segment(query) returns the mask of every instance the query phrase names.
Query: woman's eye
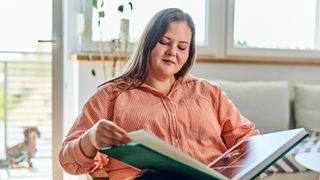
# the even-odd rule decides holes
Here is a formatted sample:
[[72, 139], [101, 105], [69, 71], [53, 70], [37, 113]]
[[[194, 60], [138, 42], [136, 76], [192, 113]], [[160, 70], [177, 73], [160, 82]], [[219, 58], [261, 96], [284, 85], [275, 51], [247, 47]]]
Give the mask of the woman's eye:
[[159, 40], [159, 42], [160, 44], [165, 45], [169, 44], [169, 42], [165, 40]]
[[186, 47], [178, 47], [179, 49], [183, 51], [186, 50]]

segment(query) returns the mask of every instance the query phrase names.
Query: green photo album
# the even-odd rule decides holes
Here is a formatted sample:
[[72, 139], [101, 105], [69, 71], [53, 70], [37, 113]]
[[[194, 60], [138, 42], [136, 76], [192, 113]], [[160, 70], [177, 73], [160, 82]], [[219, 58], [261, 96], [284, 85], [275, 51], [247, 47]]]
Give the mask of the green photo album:
[[187, 154], [176, 148], [170, 145], [156, 136], [143, 130], [140, 130], [129, 133], [129, 137], [134, 141], [127, 144], [101, 149], [100, 152], [131, 165], [140, 169], [150, 169], [160, 171], [170, 172], [179, 174], [189, 179], [252, 179], [256, 177], [300, 142], [309, 135], [302, 127], [298, 129], [288, 130], [275, 132], [251, 137], [244, 141], [238, 143], [208, 165], [206, 165], [191, 157]]

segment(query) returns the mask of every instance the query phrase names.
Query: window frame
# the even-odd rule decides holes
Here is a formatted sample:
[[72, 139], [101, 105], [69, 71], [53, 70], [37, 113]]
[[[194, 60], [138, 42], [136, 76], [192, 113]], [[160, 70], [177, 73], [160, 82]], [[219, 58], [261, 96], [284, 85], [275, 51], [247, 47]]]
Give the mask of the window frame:
[[[227, 33], [226, 38], [227, 38], [226, 42], [227, 46], [225, 54], [226, 54], [226, 57], [233, 58], [242, 58], [253, 59], [251, 58], [258, 59], [264, 59], [262, 60], [269, 59], [290, 59], [290, 61], [300, 61], [304, 59], [308, 60], [312, 59], [313, 60], [319, 60], [320, 54], [320, 50], [293, 50], [279, 49], [257, 48], [238, 48], [234, 46], [234, 16], [235, 0], [228, 0], [227, 9], [228, 7], [227, 16]], [[320, 0], [317, 0], [317, 13], [316, 36], [319, 42], [318, 46], [320, 47], [320, 16], [319, 18], [320, 10]]]
[[[235, 47], [233, 42], [234, 20], [234, 10], [235, 0], [206, 0], [206, 10], [205, 45], [197, 45], [197, 57], [206, 57], [216, 59], [243, 59], [266, 60], [283, 60], [298, 61], [319, 60], [320, 54], [320, 50], [292, 50], [278, 49], [256, 48], [243, 48]], [[81, 42], [78, 48], [81, 53], [99, 53], [99, 42], [93, 42], [91, 39], [91, 26], [92, 22], [91, 18], [92, 12], [91, 1], [86, 0], [82, 8], [85, 12], [85, 21], [87, 25], [85, 25], [84, 31], [81, 37]], [[318, 43], [317, 47], [320, 47], [320, 0], [317, 0], [317, 11], [316, 38]], [[104, 54], [110, 54], [110, 48], [107, 42], [103, 43], [104, 49]], [[128, 53], [129, 55], [132, 51], [134, 43], [129, 43]]]
[[[210, 11], [211, 7], [215, 7], [215, 9], [221, 11], [215, 4], [218, 3], [218, 5], [220, 0], [206, 0], [206, 17], [205, 40], [206, 38], [205, 44], [207, 45], [201, 45], [197, 46], [197, 54], [204, 55], [212, 55], [217, 54], [218, 43], [216, 43], [213, 39], [220, 36], [216, 33], [209, 33], [210, 32], [215, 32], [218, 30], [214, 28], [213, 29], [214, 25], [213, 24], [208, 22], [212, 21], [210, 17], [214, 17], [213, 12], [215, 11]], [[91, 2], [87, 1], [86, 0], [82, 7], [85, 7], [85, 11], [84, 16], [86, 24], [84, 30], [84, 31], [81, 37], [81, 44], [79, 48], [81, 52], [99, 53], [100, 43], [101, 42], [95, 42], [91, 40], [92, 32], [92, 27], [91, 29], [92, 21], [92, 9]], [[102, 44], [104, 48], [103, 52], [108, 54], [111, 53], [111, 48], [110, 50], [109, 42], [103, 42]], [[128, 53], [131, 53], [134, 47], [134, 43], [130, 42], [128, 46]], [[214, 22], [216, 20], [222, 21], [220, 19], [216, 17], [217, 18], [213, 18]], [[213, 49], [212, 48], [212, 47], [217, 47]], [[214, 34], [214, 36], [210, 35]]]

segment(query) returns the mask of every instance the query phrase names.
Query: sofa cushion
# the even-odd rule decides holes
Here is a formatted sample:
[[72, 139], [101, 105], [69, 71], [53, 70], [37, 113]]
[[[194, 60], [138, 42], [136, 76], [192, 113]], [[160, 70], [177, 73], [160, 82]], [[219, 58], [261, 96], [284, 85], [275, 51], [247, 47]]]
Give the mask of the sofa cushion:
[[295, 114], [296, 126], [299, 127], [303, 127], [311, 131], [320, 131], [320, 84], [316, 85], [300, 84], [296, 84], [295, 87], [295, 102], [294, 106]]
[[215, 82], [220, 85], [243, 115], [248, 119], [256, 124], [257, 129], [259, 129], [261, 133], [265, 133], [270, 132], [288, 129], [289, 128], [290, 114], [289, 90], [288, 86], [288, 82], [284, 81], [257, 81], [241, 82], [218, 80], [212, 80], [212, 82]]

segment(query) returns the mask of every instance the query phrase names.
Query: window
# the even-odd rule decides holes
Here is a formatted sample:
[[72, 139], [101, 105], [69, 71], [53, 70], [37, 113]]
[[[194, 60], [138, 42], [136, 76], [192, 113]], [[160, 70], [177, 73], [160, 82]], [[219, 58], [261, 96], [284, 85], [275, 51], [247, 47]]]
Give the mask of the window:
[[[133, 9], [131, 11], [128, 7], [124, 7], [124, 11], [122, 15], [122, 13], [118, 12], [117, 8], [119, 4], [119, 1], [105, 1], [106, 11], [106, 17], [104, 22], [103, 20], [103, 40], [109, 40], [112, 38], [118, 38], [120, 30], [120, 19], [124, 17], [130, 19], [131, 28], [129, 28], [130, 32], [130, 38], [132, 42], [136, 42], [143, 30], [147, 23], [154, 14], [163, 9], [171, 7], [178, 7], [183, 10], [189, 13], [193, 17], [195, 24], [197, 28], [197, 34], [196, 39], [199, 44], [204, 44], [205, 40], [205, 17], [205, 11], [203, 11], [205, 8], [205, 0], [201, 0], [195, 4], [192, 0], [171, 0], [161, 1], [139, 0], [132, 0], [133, 5]], [[98, 14], [97, 9], [93, 9], [92, 16], [92, 41], [100, 41], [99, 30], [97, 24]], [[114, 28], [107, 28], [112, 27]]]
[[[10, 166], [15, 166], [20, 168], [11, 168], [7, 165], [0, 168], [0, 179], [53, 179], [52, 167], [55, 169], [61, 169], [52, 165], [56, 158], [52, 153], [52, 143], [54, 139], [52, 132], [59, 132], [57, 128], [53, 131], [52, 110], [52, 56], [51, 51], [52, 47], [52, 43], [44, 43], [38, 40], [50, 41], [52, 37], [53, 0], [11, 0], [9, 1], [0, 1], [0, 20], [1, 24], [0, 43], [0, 132], [0, 159], [11, 159]], [[36, 153], [31, 157], [23, 152], [32, 151], [33, 147], [37, 149]], [[32, 163], [32, 168], [30, 168], [29, 159]], [[18, 153], [18, 157], [11, 156]], [[54, 0], [54, 4], [59, 1]], [[39, 137], [38, 129], [41, 135]]]
[[93, 51], [99, 47], [95, 44], [101, 40], [106, 41], [110, 41], [111, 39], [115, 39], [119, 37], [120, 27], [120, 18], [127, 18], [130, 20], [129, 31], [130, 36], [128, 41], [133, 43], [137, 41], [144, 28], [153, 15], [159, 11], [166, 8], [172, 7], [172, 8], [176, 7], [181, 9], [190, 14], [194, 21], [196, 27], [196, 40], [198, 45], [203, 46], [208, 44], [207, 40], [206, 19], [206, 0], [198, 0], [196, 4], [193, 0], [164, 0], [160, 1], [140, 0], [131, 0], [133, 6], [132, 10], [125, 6], [123, 13], [118, 12], [119, 1], [104, 1], [105, 13], [106, 11], [104, 20], [100, 23], [101, 30], [101, 34], [98, 24], [98, 10], [94, 8], [90, 9], [91, 18], [89, 18], [91, 29], [88, 30], [85, 36], [83, 50]]
[[259, 56], [268, 57], [272, 56], [277, 57], [291, 57], [289, 58], [302, 57], [319, 58], [320, 42], [319, 36], [320, 32], [319, 0], [229, 0], [229, 7], [230, 11], [228, 13], [228, 44], [227, 55], [238, 56]]
[[[51, 32], [52, 28], [51, 19], [52, 16], [51, 3], [46, 0], [33, 0], [23, 1], [11, 0], [9, 1], [1, 1], [0, 12], [1, 31], [0, 36], [0, 51], [29, 52], [51, 52], [51, 43], [38, 43], [38, 40], [51, 40]], [[40, 7], [42, 8], [35, 8]]]
[[[119, 19], [122, 17], [130, 18], [130, 42], [134, 43], [138, 39], [140, 34], [148, 21], [155, 13], [162, 9], [169, 7], [178, 7], [189, 13], [193, 17], [196, 27], [197, 54], [204, 56], [227, 58], [231, 57], [236, 58], [254, 57], [255, 59], [264, 58], [295, 58], [302, 59], [306, 58], [317, 59], [320, 55], [320, 0], [202, 0], [198, 1], [186, 0], [169, 0], [159, 1], [137, 0], [131, 0], [133, 3], [133, 11], [125, 11], [124, 15], [116, 11], [119, 4], [109, 4], [110, 10], [106, 10], [108, 12], [104, 25], [103, 41], [118, 37], [119, 32]], [[95, 52], [99, 49], [98, 42], [100, 38], [99, 31], [97, 24], [97, 12], [93, 11], [90, 3], [90, 15], [89, 21], [90, 26], [86, 26], [87, 29], [82, 41], [82, 51], [88, 51]], [[105, 3], [119, 3], [119, 1], [105, 1]]]
[[317, 17], [316, 8], [317, 0], [248, 0], [235, 0], [234, 21], [234, 46], [237, 47], [269, 48], [274, 49], [285, 49], [308, 50], [320, 49], [319, 42], [316, 42], [317, 31]]

